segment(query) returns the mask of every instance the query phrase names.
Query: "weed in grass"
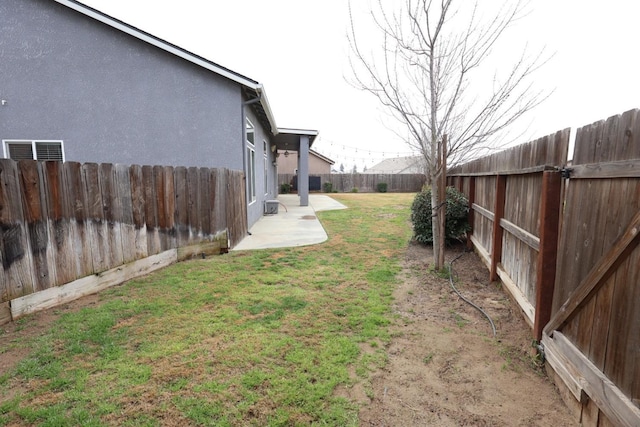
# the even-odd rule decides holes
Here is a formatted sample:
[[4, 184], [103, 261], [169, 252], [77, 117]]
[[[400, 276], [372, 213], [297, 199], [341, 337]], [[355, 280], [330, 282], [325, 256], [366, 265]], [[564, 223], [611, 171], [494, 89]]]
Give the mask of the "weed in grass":
[[467, 325], [470, 321], [466, 319], [459, 314], [455, 310], [451, 309], [450, 312], [456, 324], [459, 328], [462, 328]]
[[439, 270], [435, 270], [434, 266], [429, 266], [428, 271], [435, 276], [438, 277], [442, 279], [449, 280], [451, 276], [450, 271], [448, 268], [442, 268]]
[[435, 353], [429, 353], [423, 358], [423, 362], [424, 364], [428, 364], [433, 360], [434, 354]]

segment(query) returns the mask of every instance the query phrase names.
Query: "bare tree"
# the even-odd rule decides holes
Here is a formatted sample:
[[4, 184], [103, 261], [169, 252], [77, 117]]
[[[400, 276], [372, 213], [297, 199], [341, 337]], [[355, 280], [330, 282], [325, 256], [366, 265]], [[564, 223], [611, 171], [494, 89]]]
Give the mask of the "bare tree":
[[395, 10], [384, 9], [382, 0], [377, 0], [377, 7], [370, 10], [372, 21], [379, 34], [381, 45], [371, 50], [364, 48], [370, 36], [366, 40], [359, 38], [350, 3], [351, 24], [349, 34], [351, 52], [350, 59], [354, 86], [373, 94], [393, 117], [403, 124], [403, 131], [397, 133], [413, 149], [421, 154], [432, 190], [434, 263], [437, 270], [444, 266], [444, 230], [446, 171], [446, 163], [455, 164], [477, 157], [498, 140], [506, 129], [524, 114], [539, 104], [547, 95], [532, 89], [531, 76], [545, 61], [541, 52], [531, 56], [526, 49], [506, 68], [502, 66], [482, 81], [484, 64], [507, 29], [524, 15], [524, 1], [507, 1], [488, 18], [483, 17], [478, 2], [474, 3], [450, 0], [407, 0]]

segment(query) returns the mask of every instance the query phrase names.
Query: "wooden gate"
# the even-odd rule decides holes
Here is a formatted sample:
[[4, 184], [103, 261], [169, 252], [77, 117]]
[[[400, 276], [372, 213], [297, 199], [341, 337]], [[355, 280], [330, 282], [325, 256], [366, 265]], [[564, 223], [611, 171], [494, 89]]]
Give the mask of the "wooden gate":
[[562, 216], [556, 278], [551, 319], [545, 328], [542, 340], [546, 359], [576, 399], [583, 425], [640, 425], [640, 267], [640, 117], [640, 110], [635, 110], [578, 129], [572, 165], [567, 171], [564, 212]]

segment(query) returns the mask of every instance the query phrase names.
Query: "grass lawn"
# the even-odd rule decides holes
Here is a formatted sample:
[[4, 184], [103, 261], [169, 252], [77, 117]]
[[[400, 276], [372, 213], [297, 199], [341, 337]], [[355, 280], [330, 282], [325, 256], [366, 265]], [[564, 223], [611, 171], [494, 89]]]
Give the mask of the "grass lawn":
[[[10, 372], [0, 372], [0, 425], [216, 425], [357, 425], [358, 406], [335, 392], [341, 387], [363, 386], [367, 390], [370, 370], [386, 364], [385, 345], [390, 339], [391, 297], [401, 259], [411, 235], [409, 219], [413, 194], [380, 194], [339, 194], [334, 196], [350, 209], [317, 213], [329, 236], [328, 243], [308, 247], [238, 252], [212, 258], [181, 263], [99, 294], [98, 303], [76, 310], [57, 308], [54, 323], [28, 340], [11, 337], [0, 328], [0, 358], [12, 348], [29, 348], [28, 354]], [[32, 321], [29, 317], [19, 322], [26, 331]]]

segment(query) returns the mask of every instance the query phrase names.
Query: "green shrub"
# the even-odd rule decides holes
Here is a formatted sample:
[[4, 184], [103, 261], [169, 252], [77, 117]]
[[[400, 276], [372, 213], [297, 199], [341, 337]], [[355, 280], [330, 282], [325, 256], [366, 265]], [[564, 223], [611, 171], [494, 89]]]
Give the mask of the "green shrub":
[[383, 182], [381, 182], [377, 184], [377, 188], [378, 192], [385, 193], [387, 192], [387, 183]]
[[280, 194], [288, 194], [290, 193], [292, 188], [291, 184], [287, 183], [284, 183], [280, 185]]
[[[468, 201], [464, 194], [452, 187], [447, 187], [446, 194], [446, 208], [445, 237], [446, 241], [457, 240], [461, 239], [471, 228], [468, 222]], [[433, 243], [432, 225], [431, 194], [431, 188], [428, 187], [416, 195], [411, 208], [412, 212], [411, 216], [414, 232], [414, 238], [419, 242], [429, 244]]]
[[353, 193], [357, 193], [358, 192], [358, 188], [357, 187], [353, 187], [355, 188], [352, 188], [351, 192]]
[[326, 193], [331, 193], [332, 191], [332, 183], [330, 182], [324, 182], [323, 185], [323, 191]]

